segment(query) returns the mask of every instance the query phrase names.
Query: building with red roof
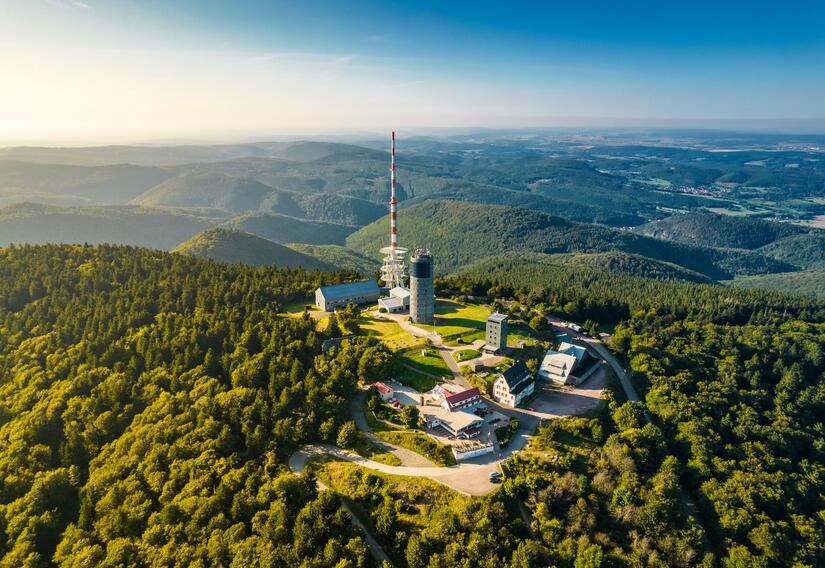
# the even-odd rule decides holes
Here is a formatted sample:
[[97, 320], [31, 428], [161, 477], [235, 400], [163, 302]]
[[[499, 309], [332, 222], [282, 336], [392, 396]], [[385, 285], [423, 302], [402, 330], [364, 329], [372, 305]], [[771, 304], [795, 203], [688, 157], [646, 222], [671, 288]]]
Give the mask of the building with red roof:
[[374, 385], [381, 399], [386, 402], [392, 399], [394, 395], [394, 390], [382, 382], [375, 382]]
[[446, 396], [442, 404], [443, 408], [452, 412], [467, 409], [481, 403], [482, 401], [479, 388], [475, 387], [467, 390]]

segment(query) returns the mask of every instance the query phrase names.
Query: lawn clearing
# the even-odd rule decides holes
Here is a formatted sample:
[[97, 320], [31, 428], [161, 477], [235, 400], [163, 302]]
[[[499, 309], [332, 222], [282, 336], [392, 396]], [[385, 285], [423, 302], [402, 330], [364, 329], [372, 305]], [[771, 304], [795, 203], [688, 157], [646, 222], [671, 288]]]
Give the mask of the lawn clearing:
[[407, 350], [400, 354], [400, 360], [402, 364], [411, 366], [425, 374], [433, 375], [437, 377], [450, 377], [452, 374], [446, 363], [442, 358], [437, 349], [420, 347]]
[[363, 311], [358, 321], [359, 326], [364, 333], [377, 337], [386, 344], [392, 351], [398, 351], [423, 344], [422, 340], [411, 335], [403, 330], [398, 323], [392, 320], [374, 317], [369, 311]]
[[467, 349], [454, 352], [453, 355], [456, 361], [462, 362], [477, 358], [481, 356], [481, 352], [477, 350], [473, 349]]
[[352, 450], [361, 456], [383, 464], [394, 466], [398, 466], [402, 465], [401, 460], [396, 456], [380, 447], [361, 432], [359, 432], [356, 443]]
[[435, 326], [417, 326], [428, 331], [433, 330], [440, 334], [446, 343], [457, 343], [457, 339], [461, 338], [466, 344], [478, 339], [483, 339], [486, 325], [486, 319], [490, 313], [489, 309], [483, 305], [469, 304], [464, 304], [447, 300], [438, 299], [436, 305]]
[[455, 465], [456, 462], [450, 447], [437, 442], [422, 432], [410, 431], [383, 431], [375, 434], [386, 442], [402, 447], [415, 452], [427, 458], [438, 466], [446, 466]]
[[526, 327], [518, 326], [513, 326], [508, 331], [507, 345], [511, 348], [520, 348], [523, 341], [526, 346], [535, 345], [536, 341], [533, 331]]
[[425, 375], [407, 367], [401, 366], [396, 376], [396, 380], [403, 385], [409, 386], [422, 393], [429, 391], [437, 385], [439, 381], [435, 378], [428, 375]]

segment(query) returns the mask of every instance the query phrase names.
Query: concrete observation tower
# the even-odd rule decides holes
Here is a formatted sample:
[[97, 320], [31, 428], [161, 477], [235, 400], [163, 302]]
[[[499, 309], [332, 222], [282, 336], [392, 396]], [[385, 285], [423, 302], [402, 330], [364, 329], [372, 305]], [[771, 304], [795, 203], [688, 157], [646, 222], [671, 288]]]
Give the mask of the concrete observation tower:
[[380, 251], [384, 256], [383, 264], [381, 268], [381, 279], [385, 287], [390, 290], [399, 287], [403, 288], [406, 284], [407, 276], [406, 272], [405, 257], [408, 251], [405, 247], [399, 247], [397, 243], [397, 200], [395, 192], [395, 134], [393, 130], [391, 138], [391, 166], [390, 170], [391, 178], [390, 219], [390, 246], [381, 248]]
[[412, 323], [432, 325], [434, 321], [435, 303], [433, 269], [433, 257], [428, 249], [416, 249], [411, 257], [410, 266], [410, 319]]

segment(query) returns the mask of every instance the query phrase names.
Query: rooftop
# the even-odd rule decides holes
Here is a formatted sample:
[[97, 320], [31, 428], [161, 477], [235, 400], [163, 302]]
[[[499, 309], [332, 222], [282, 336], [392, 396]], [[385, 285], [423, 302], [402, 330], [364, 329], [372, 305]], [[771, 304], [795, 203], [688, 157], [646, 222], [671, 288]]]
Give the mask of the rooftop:
[[361, 281], [320, 287], [319, 289], [327, 301], [345, 298], [358, 295], [366, 294], [379, 293], [379, 288], [376, 282], [371, 279]]
[[483, 419], [471, 412], [460, 411], [452, 412], [444, 409], [440, 406], [430, 406], [426, 405], [419, 408], [420, 416], [429, 422], [437, 418], [441, 423], [448, 424], [453, 431], [457, 432], [477, 424], [483, 423]]
[[480, 393], [479, 388], [476, 387], [460, 392], [446, 396], [445, 400], [450, 408], [451, 409], [456, 406], [461, 404], [463, 402], [473, 398], [474, 397], [480, 397]]
[[405, 307], [401, 299], [393, 297], [389, 297], [385, 298], [380, 298], [378, 303], [388, 310], [393, 310]]
[[382, 382], [375, 382], [374, 385], [379, 393], [382, 394], [388, 394], [393, 392], [391, 388]]
[[566, 342], [562, 342], [559, 346], [558, 352], [574, 356], [580, 363], [587, 353], [586, 348], [570, 343]]
[[515, 387], [526, 378], [530, 376], [530, 372], [523, 360], [517, 360], [515, 364], [503, 372], [501, 374], [510, 389]]
[[397, 287], [392, 288], [389, 292], [390, 297], [401, 299], [406, 298], [410, 296], [410, 291], [406, 288], [399, 286], [395, 286]]
[[491, 313], [491, 315], [487, 317], [487, 321], [497, 323], [502, 323], [508, 319], [508, 315], [497, 312]]

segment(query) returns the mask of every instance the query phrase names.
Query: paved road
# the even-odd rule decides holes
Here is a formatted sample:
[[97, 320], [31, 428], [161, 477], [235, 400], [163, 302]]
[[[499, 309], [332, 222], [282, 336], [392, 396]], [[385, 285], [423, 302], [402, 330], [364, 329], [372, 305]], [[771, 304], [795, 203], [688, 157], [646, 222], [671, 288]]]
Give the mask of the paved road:
[[471, 388], [471, 386], [461, 371], [458, 364], [453, 357], [453, 349], [444, 345], [440, 343], [433, 342], [439, 352], [440, 355], [452, 373], [454, 382], [459, 385], [467, 389]]
[[372, 431], [365, 417], [363, 410], [366, 391], [360, 390], [350, 403], [351, 413], [356, 424], [359, 429], [366, 436], [376, 445], [393, 454], [400, 459], [403, 466], [424, 467], [439, 467], [423, 456], [410, 450], [389, 443], [376, 436]]
[[[416, 477], [425, 477], [448, 486], [466, 495], [473, 496], [485, 495], [499, 486], [489, 482], [489, 472], [495, 469], [498, 460], [494, 458], [486, 463], [479, 463], [472, 460], [448, 467], [415, 467], [391, 466], [372, 461], [355, 454], [334, 446], [323, 444], [316, 444], [303, 447], [292, 455], [289, 461], [289, 468], [296, 473], [300, 473], [310, 459], [329, 455], [339, 459], [351, 462], [363, 467], [389, 474]], [[480, 461], [491, 455], [475, 458]], [[508, 458], [510, 452], [506, 452]]]

